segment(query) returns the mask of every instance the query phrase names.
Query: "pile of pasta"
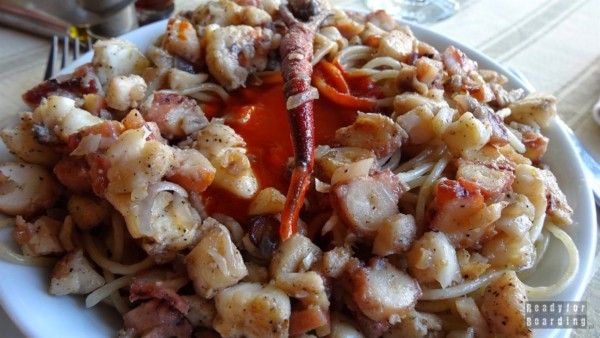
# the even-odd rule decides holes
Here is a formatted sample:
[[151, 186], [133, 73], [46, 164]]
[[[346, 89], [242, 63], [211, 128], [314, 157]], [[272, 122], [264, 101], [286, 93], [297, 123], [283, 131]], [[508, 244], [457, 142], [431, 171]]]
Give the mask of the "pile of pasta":
[[[561, 229], [571, 224], [572, 211], [552, 172], [542, 161], [549, 142], [542, 132], [556, 114], [556, 100], [548, 95], [505, 89], [506, 76], [484, 69], [453, 45], [440, 52], [382, 11], [364, 14], [332, 9], [314, 38], [313, 83], [326, 113], [315, 118], [316, 128], [327, 142], [316, 143], [314, 173], [296, 233], [283, 243], [277, 234], [287, 188], [269, 182], [259, 172], [279, 168], [275, 178], [289, 182], [289, 139], [273, 140], [273, 147], [286, 143], [283, 159], [277, 166], [272, 153], [251, 148], [242, 131], [244, 125], [261, 119], [261, 109], [286, 111], [284, 106], [261, 107], [261, 92], [283, 87], [278, 47], [285, 30], [276, 2], [217, 0], [171, 18], [165, 31], [144, 54], [132, 43], [115, 39], [96, 42], [92, 61], [69, 74], [40, 84], [22, 96], [32, 111], [21, 114], [17, 126], [3, 130], [0, 137], [17, 159], [0, 164], [0, 208], [21, 252], [0, 245], [0, 256], [16, 263], [53, 267], [48, 288], [52, 295], [85, 294], [87, 308], [104, 302], [123, 315], [122, 337], [315, 337], [444, 337], [532, 337], [524, 319], [527, 298], [548, 298], [562, 291], [576, 271], [579, 256], [571, 238]], [[559, 239], [568, 250], [569, 267], [551, 286], [533, 287], [520, 282], [540, 263], [552, 235]], [[327, 134], [320, 116], [342, 114], [350, 114], [351, 121]], [[232, 99], [246, 102], [233, 112]]]

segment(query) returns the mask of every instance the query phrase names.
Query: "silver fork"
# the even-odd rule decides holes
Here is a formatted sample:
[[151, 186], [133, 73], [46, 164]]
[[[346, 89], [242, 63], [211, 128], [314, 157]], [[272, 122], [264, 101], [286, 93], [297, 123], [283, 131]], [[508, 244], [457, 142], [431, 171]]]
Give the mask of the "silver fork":
[[[579, 156], [583, 163], [594, 194], [596, 205], [600, 208], [600, 165], [577, 137], [571, 128], [566, 125], [561, 119], [558, 119], [558, 123], [566, 130], [568, 136], [575, 147]], [[534, 87], [521, 71], [512, 67], [507, 67], [507, 69], [525, 85], [525, 89], [529, 92], [535, 91]]]
[[71, 62], [79, 58], [81, 54], [86, 52], [92, 48], [92, 42], [90, 37], [86, 38], [87, 43], [82, 44], [78, 38], [72, 38], [67, 35], [60, 37], [56, 36], [53, 36], [46, 69], [44, 75], [44, 81], [55, 76], [57, 72], [68, 66]]

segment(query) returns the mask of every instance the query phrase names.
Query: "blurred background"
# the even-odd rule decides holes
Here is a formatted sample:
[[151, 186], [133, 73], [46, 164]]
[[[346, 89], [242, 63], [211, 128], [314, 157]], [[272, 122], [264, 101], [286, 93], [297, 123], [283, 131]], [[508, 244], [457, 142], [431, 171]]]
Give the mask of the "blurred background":
[[[362, 10], [382, 8], [405, 18], [418, 21], [430, 28], [478, 50], [525, 76], [538, 91], [554, 94], [559, 100], [559, 115], [572, 129], [594, 158], [600, 159], [600, 127], [594, 120], [592, 111], [600, 96], [600, 0], [480, 0], [458, 1], [416, 0], [343, 0], [332, 2], [339, 6]], [[90, 34], [95, 38], [108, 35], [118, 35], [149, 22], [166, 17], [174, 11], [191, 9], [204, 0], [140, 0], [134, 3], [130, 0], [54, 0], [36, 1], [0, 0], [0, 93], [1, 111], [11, 115], [26, 108], [20, 99], [22, 92], [41, 81], [46, 67], [52, 36], [68, 34], [75, 37]], [[600, 328], [600, 277], [596, 258], [596, 272], [583, 298], [589, 302], [588, 323]], [[0, 325], [3, 337], [19, 337], [18, 332], [0, 309]], [[594, 336], [592, 329], [573, 332], [576, 337]], [[75, 30], [67, 22], [89, 28]]]

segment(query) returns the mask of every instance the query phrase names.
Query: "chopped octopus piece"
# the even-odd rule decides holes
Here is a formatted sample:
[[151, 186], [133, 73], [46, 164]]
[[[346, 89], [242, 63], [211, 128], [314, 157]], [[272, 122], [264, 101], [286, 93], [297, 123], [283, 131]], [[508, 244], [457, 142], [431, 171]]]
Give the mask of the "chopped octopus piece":
[[541, 177], [544, 183], [546, 190], [547, 207], [546, 212], [552, 221], [558, 225], [568, 225], [572, 223], [573, 210], [568, 203], [567, 198], [558, 185], [557, 179], [551, 171], [547, 169], [540, 170]]
[[495, 169], [482, 164], [473, 163], [468, 161], [460, 160], [456, 177], [462, 179], [476, 183], [479, 187], [482, 194], [486, 199], [494, 200], [501, 195], [509, 191], [514, 180], [514, 175], [512, 171]]
[[185, 260], [188, 274], [194, 285], [194, 288], [198, 294], [206, 298], [212, 298], [218, 291], [236, 284], [248, 274], [247, 268], [239, 251], [232, 241], [228, 230], [221, 223], [206, 230], [198, 243], [187, 256]]
[[493, 223], [500, 218], [502, 209], [506, 206], [507, 202], [502, 202], [486, 205], [480, 189], [476, 183], [462, 179], [452, 180], [443, 178], [434, 186], [435, 196], [428, 209], [431, 229], [444, 231], [455, 248], [462, 248], [479, 247], [480, 243], [491, 237], [495, 234]]
[[370, 158], [374, 158], [374, 153], [370, 150], [354, 147], [340, 147], [334, 148], [324, 145], [319, 145], [315, 150], [315, 175], [323, 181], [330, 182], [331, 178], [336, 170], [342, 167], [358, 161]]
[[419, 282], [428, 283], [437, 281], [443, 289], [449, 286], [453, 283], [460, 280], [460, 270], [455, 249], [443, 232], [427, 232], [414, 243], [407, 255], [408, 266], [411, 273]]
[[35, 110], [33, 114], [33, 120], [37, 123], [41, 123], [62, 140], [67, 141], [70, 135], [77, 133], [81, 129], [99, 124], [104, 122], [104, 120], [82, 109], [76, 107], [76, 101], [69, 98], [58, 96], [51, 96], [47, 99], [42, 101], [40, 105]]
[[214, 303], [212, 300], [208, 300], [198, 295], [193, 295], [189, 296], [181, 296], [187, 304], [189, 309], [185, 317], [189, 320], [193, 327], [205, 327], [209, 328], [212, 327], [212, 323], [216, 315], [216, 311]]
[[190, 307], [187, 301], [181, 296], [177, 294], [177, 290], [166, 282], [159, 280], [155, 280], [151, 278], [146, 278], [143, 276], [134, 278], [129, 288], [129, 299], [132, 303], [139, 300], [156, 299], [164, 301], [173, 308], [184, 314], [188, 313]]
[[125, 329], [132, 329], [135, 335], [147, 337], [168, 337], [187, 338], [192, 335], [192, 326], [182, 313], [173, 308], [166, 302], [156, 299], [154, 299], [141, 304], [128, 312], [123, 316]]
[[497, 279], [493, 281], [486, 287], [481, 300], [480, 309], [489, 326], [493, 332], [509, 337], [532, 337], [533, 333], [526, 325], [526, 315], [525, 308], [527, 301], [527, 297], [523, 285], [516, 275], [514, 271], [506, 272]]
[[535, 126], [539, 126], [543, 128], [548, 126], [551, 120], [557, 113], [556, 105], [557, 101], [555, 97], [551, 95], [535, 93], [536, 94], [531, 94], [524, 98], [510, 104], [509, 106], [511, 113], [507, 119], [509, 122], [514, 121]]
[[266, 338], [287, 337], [291, 312], [290, 300], [284, 292], [270, 285], [263, 286], [257, 283], [240, 283], [218, 293], [215, 299], [217, 315], [213, 323], [214, 329], [224, 337], [239, 337], [244, 336], [250, 338]]
[[197, 34], [196, 29], [188, 20], [180, 17], [170, 18], [167, 25], [166, 35], [163, 40], [163, 47], [170, 53], [179, 56], [193, 64], [197, 63], [201, 58], [201, 53], [200, 40]]
[[372, 252], [379, 256], [384, 256], [401, 253], [408, 250], [411, 246], [416, 238], [417, 228], [414, 216], [399, 213], [385, 219], [377, 231], [373, 244]]
[[150, 96], [141, 109], [145, 120], [157, 123], [161, 133], [166, 139], [182, 138], [192, 134], [198, 131], [207, 125], [208, 121], [202, 110], [194, 100], [182, 95], [176, 93], [160, 91], [156, 91]]
[[9, 162], [0, 164], [0, 211], [5, 214], [14, 216], [19, 215], [30, 215], [51, 207], [60, 195], [60, 189], [58, 184], [51, 173], [42, 166], [31, 164]]
[[254, 4], [243, 4], [228, 0], [219, 0], [206, 2], [195, 9], [192, 15], [192, 20], [195, 25], [207, 26], [211, 24], [216, 24], [220, 26], [247, 25], [252, 26], [264, 26], [270, 24], [272, 19], [268, 12], [260, 8]]
[[435, 314], [422, 312], [413, 311], [404, 317], [400, 323], [394, 326], [382, 336], [385, 338], [404, 337], [408, 338], [435, 337], [437, 333], [441, 333], [443, 327], [443, 323], [441, 318]]
[[446, 69], [450, 75], [455, 75], [466, 76], [471, 72], [477, 70], [478, 66], [476, 62], [470, 59], [460, 50], [453, 46], [449, 46], [441, 55], [442, 62], [443, 62]]
[[362, 313], [372, 320], [377, 321], [386, 321], [390, 323], [395, 323], [399, 322], [401, 318], [412, 310], [421, 294], [421, 290], [418, 283], [403, 271], [399, 270], [384, 259], [373, 259], [367, 267], [358, 267], [351, 269], [350, 274], [352, 289], [352, 298]]
[[29, 163], [50, 166], [54, 165], [60, 158], [60, 154], [54, 146], [40, 142], [34, 131], [35, 125], [34, 125], [31, 113], [23, 113], [20, 117], [20, 121], [18, 125], [12, 128], [3, 129], [0, 133], [2, 140], [10, 152], [13, 153], [22, 160]]
[[354, 178], [346, 182], [341, 182], [334, 185], [330, 196], [333, 208], [342, 219], [351, 227], [353, 231], [362, 236], [373, 237], [381, 224], [385, 219], [398, 213], [398, 203], [400, 196], [408, 189], [394, 174], [389, 171], [383, 171], [370, 176]]
[[399, 25], [397, 20], [391, 16], [384, 10], [378, 10], [367, 14], [366, 18], [365, 18], [367, 22], [371, 23], [380, 28], [386, 31], [391, 31], [395, 29], [402, 29], [406, 34], [412, 35], [408, 27], [404, 27]]
[[98, 77], [92, 65], [88, 63], [77, 68], [72, 74], [60, 76], [54, 79], [47, 80], [39, 84], [25, 93], [22, 97], [23, 101], [32, 109], [36, 108], [41, 102], [45, 98], [52, 96], [61, 96], [73, 98], [80, 98], [87, 94], [102, 93], [102, 86]]
[[175, 159], [174, 167], [167, 175], [168, 180], [180, 185], [189, 192], [201, 193], [206, 190], [213, 181], [216, 173], [216, 170], [207, 158], [202, 153], [195, 149], [191, 148], [189, 149], [175, 149], [174, 153]]
[[216, 170], [214, 185], [226, 190], [241, 198], [250, 199], [258, 190], [258, 181], [253, 171], [245, 149], [246, 144], [241, 136], [232, 128], [220, 121], [213, 119], [208, 125], [196, 134], [194, 146], [197, 149], [210, 160]]
[[137, 107], [145, 96], [147, 88], [146, 83], [142, 77], [136, 74], [127, 76], [123, 75], [111, 78], [108, 84], [106, 98], [106, 103], [109, 107], [117, 110], [124, 111], [128, 109]]
[[135, 45], [127, 41], [118, 39], [109, 39], [107, 40], [100, 40], [95, 43], [93, 47], [94, 51], [92, 63], [102, 84], [106, 84], [114, 76], [135, 74], [142, 75], [143, 71], [151, 64]]
[[69, 253], [62, 258], [55, 266], [52, 272], [52, 276], [50, 284], [50, 294], [56, 295], [79, 294], [86, 294], [91, 292], [105, 284], [105, 279], [99, 274], [95, 270], [87, 259], [83, 256], [83, 251], [80, 249]]
[[335, 141], [343, 146], [354, 147], [373, 150], [378, 158], [382, 158], [388, 156], [400, 148], [407, 135], [401, 127], [388, 117], [377, 113], [360, 113], [352, 125], [338, 129], [335, 134]]
[[222, 27], [208, 26], [206, 33], [206, 61], [210, 72], [218, 81], [218, 82], [229, 90], [235, 89], [245, 85], [246, 80], [249, 74], [257, 71], [261, 71], [265, 69], [267, 65], [267, 57], [271, 47], [273, 35], [272, 30], [241, 25], [239, 26], [230, 26]]
[[59, 238], [59, 231], [63, 223], [47, 216], [43, 216], [37, 219], [32, 223], [26, 222], [21, 216], [17, 216], [13, 236], [15, 240], [21, 247], [24, 254], [28, 256], [42, 256], [56, 254], [60, 254], [65, 251], [61, 245]]
[[379, 42], [378, 54], [382, 56], [388, 56], [402, 62], [409, 63], [409, 60], [412, 56], [415, 50], [416, 44], [416, 39], [412, 36], [401, 30], [394, 30], [383, 35]]

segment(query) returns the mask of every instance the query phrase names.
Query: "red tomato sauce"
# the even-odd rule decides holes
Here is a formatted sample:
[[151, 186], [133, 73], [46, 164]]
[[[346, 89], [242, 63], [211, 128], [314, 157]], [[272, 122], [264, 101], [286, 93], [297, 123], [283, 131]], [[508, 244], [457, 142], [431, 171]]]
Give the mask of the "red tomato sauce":
[[[220, 106], [202, 106], [208, 110], [210, 117], [216, 116], [225, 117], [227, 123], [242, 136], [247, 145], [247, 153], [259, 183], [259, 191], [267, 187], [273, 187], [286, 195], [289, 183], [288, 159], [293, 158], [293, 149], [282, 83], [258, 86], [254, 86], [234, 91], [227, 102]], [[357, 110], [340, 107], [324, 99], [317, 99], [314, 104], [315, 136], [315, 145], [324, 144], [333, 145], [335, 132], [339, 128], [353, 123], [357, 114]], [[206, 210], [209, 214], [220, 213], [230, 215], [243, 224], [248, 220], [247, 212], [250, 201], [238, 198], [218, 188], [210, 187], [203, 195]], [[372, 85], [362, 80], [354, 79], [349, 84], [357, 87], [357, 91], [362, 92], [372, 90]]]

